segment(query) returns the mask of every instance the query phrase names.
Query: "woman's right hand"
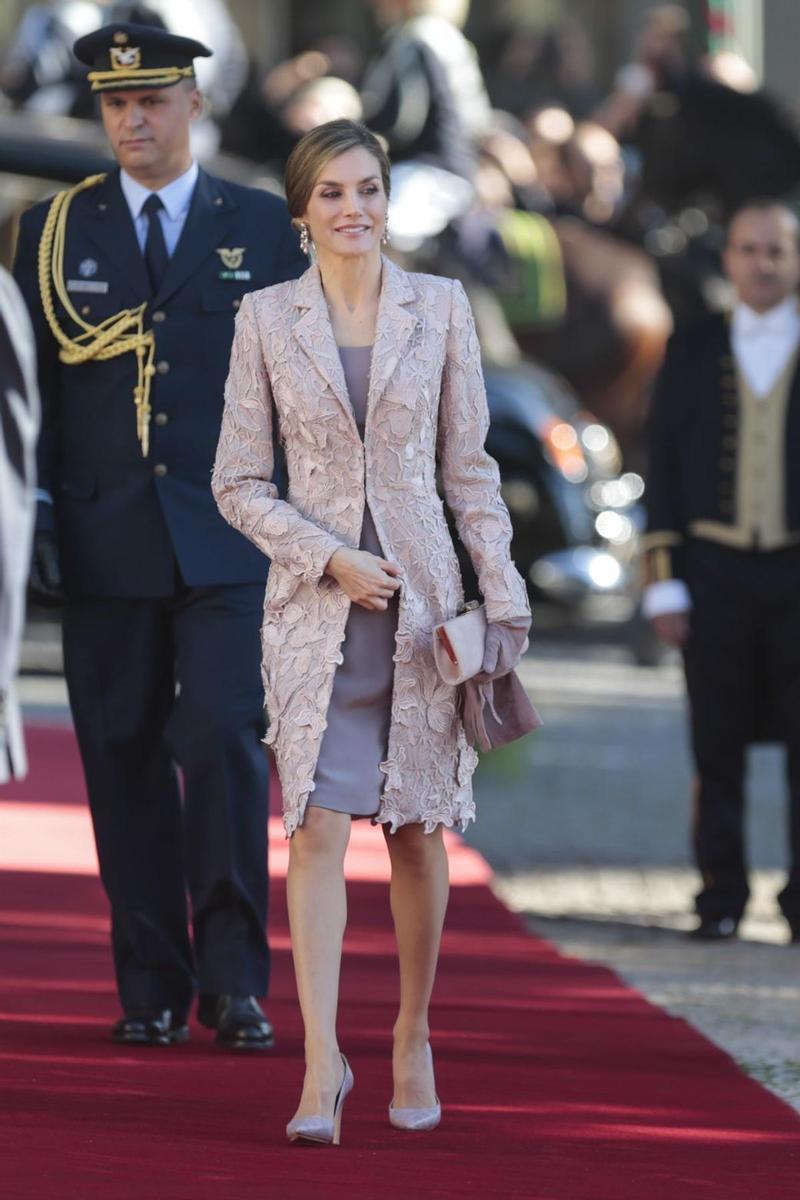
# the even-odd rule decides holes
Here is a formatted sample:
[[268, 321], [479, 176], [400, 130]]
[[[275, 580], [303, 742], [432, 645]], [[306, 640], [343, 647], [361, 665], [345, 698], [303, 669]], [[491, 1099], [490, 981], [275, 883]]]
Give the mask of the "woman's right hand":
[[343, 548], [334, 552], [327, 564], [325, 572], [333, 577], [351, 601], [369, 610], [378, 611], [387, 609], [389, 601], [400, 586], [400, 566], [366, 551]]

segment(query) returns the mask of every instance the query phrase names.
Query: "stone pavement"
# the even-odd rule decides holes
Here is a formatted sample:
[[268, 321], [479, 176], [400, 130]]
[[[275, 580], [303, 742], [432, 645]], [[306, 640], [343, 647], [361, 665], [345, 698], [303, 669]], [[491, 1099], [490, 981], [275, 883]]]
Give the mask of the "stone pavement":
[[521, 671], [546, 724], [528, 741], [482, 759], [477, 778], [478, 820], [466, 836], [496, 867], [496, 890], [509, 905], [523, 915], [532, 931], [556, 943], [564, 952], [609, 966], [655, 1003], [684, 1018], [728, 1052], [740, 1065], [800, 1111], [800, 946], [786, 946], [786, 928], [773, 899], [783, 882], [785, 863], [782, 752], [774, 747], [756, 749], [751, 755], [748, 833], [753, 869], [753, 895], [739, 941], [714, 946], [688, 941], [684, 932], [693, 925], [692, 899], [697, 883], [687, 844], [692, 774], [687, 750], [682, 675], [676, 658], [657, 668], [636, 667], [622, 645], [546, 634], [538, 639]]

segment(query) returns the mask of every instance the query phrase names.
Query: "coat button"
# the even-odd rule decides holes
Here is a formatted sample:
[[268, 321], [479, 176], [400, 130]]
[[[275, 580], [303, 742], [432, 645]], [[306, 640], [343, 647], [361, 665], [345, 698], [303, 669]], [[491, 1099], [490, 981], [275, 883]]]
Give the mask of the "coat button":
[[234, 310], [238, 310], [239, 309], [241, 304], [241, 300], [239, 298], [235, 299], [232, 302]]
[[165, 412], [157, 412], [154, 419], [156, 425], [160, 426], [164, 426], [168, 423], [169, 417]]
[[86, 316], [91, 313], [91, 307], [88, 305], [83, 305], [81, 308], [81, 315]]
[[162, 310], [157, 310], [152, 313], [152, 321], [155, 323], [159, 323], [163, 322], [166, 318], [166, 313]]
[[154, 473], [157, 477], [162, 477], [166, 475], [168, 470], [167, 466], [162, 463], [158, 463], [153, 467]]
[[170, 370], [170, 363], [164, 360], [160, 360], [156, 365], [156, 369], [159, 374], [163, 375], [167, 374]]

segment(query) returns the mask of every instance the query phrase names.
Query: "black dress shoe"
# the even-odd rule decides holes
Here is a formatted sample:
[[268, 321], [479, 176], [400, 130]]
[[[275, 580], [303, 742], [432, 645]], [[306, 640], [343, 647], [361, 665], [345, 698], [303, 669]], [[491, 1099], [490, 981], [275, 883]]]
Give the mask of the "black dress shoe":
[[205, 1027], [215, 1029], [217, 1044], [237, 1050], [263, 1050], [274, 1046], [274, 1033], [273, 1026], [266, 1017], [255, 997], [244, 997], [228, 995], [201, 995], [198, 1004], [198, 1019]]
[[736, 937], [739, 923], [738, 919], [731, 917], [724, 917], [720, 918], [701, 918], [697, 927], [689, 932], [689, 936], [693, 939], [705, 941], [722, 941]]
[[170, 1009], [158, 1012], [141, 1013], [124, 1016], [113, 1025], [112, 1032], [112, 1040], [117, 1043], [132, 1045], [155, 1045], [164, 1046], [187, 1042], [189, 1037], [189, 1029], [184, 1020], [173, 1016]]

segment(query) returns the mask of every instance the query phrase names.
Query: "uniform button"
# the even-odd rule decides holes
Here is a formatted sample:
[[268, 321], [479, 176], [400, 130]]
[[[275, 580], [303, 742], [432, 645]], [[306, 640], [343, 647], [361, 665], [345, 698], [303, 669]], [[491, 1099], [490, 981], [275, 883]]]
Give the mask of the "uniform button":
[[81, 308], [81, 315], [86, 316], [91, 313], [91, 307], [88, 305], [83, 305]]
[[160, 360], [156, 365], [156, 369], [159, 374], [163, 375], [167, 374], [170, 370], [170, 363], [164, 360]]
[[155, 424], [159, 426], [164, 426], [168, 423], [169, 417], [165, 412], [157, 412], [155, 415]]
[[163, 322], [166, 318], [166, 313], [162, 310], [155, 310], [152, 315], [152, 321], [155, 323], [159, 323]]
[[237, 298], [232, 301], [234, 310], [238, 310], [240, 308], [241, 300]]
[[167, 466], [163, 463], [159, 463], [154, 466], [154, 474], [158, 477], [162, 477], [166, 475], [168, 470]]

